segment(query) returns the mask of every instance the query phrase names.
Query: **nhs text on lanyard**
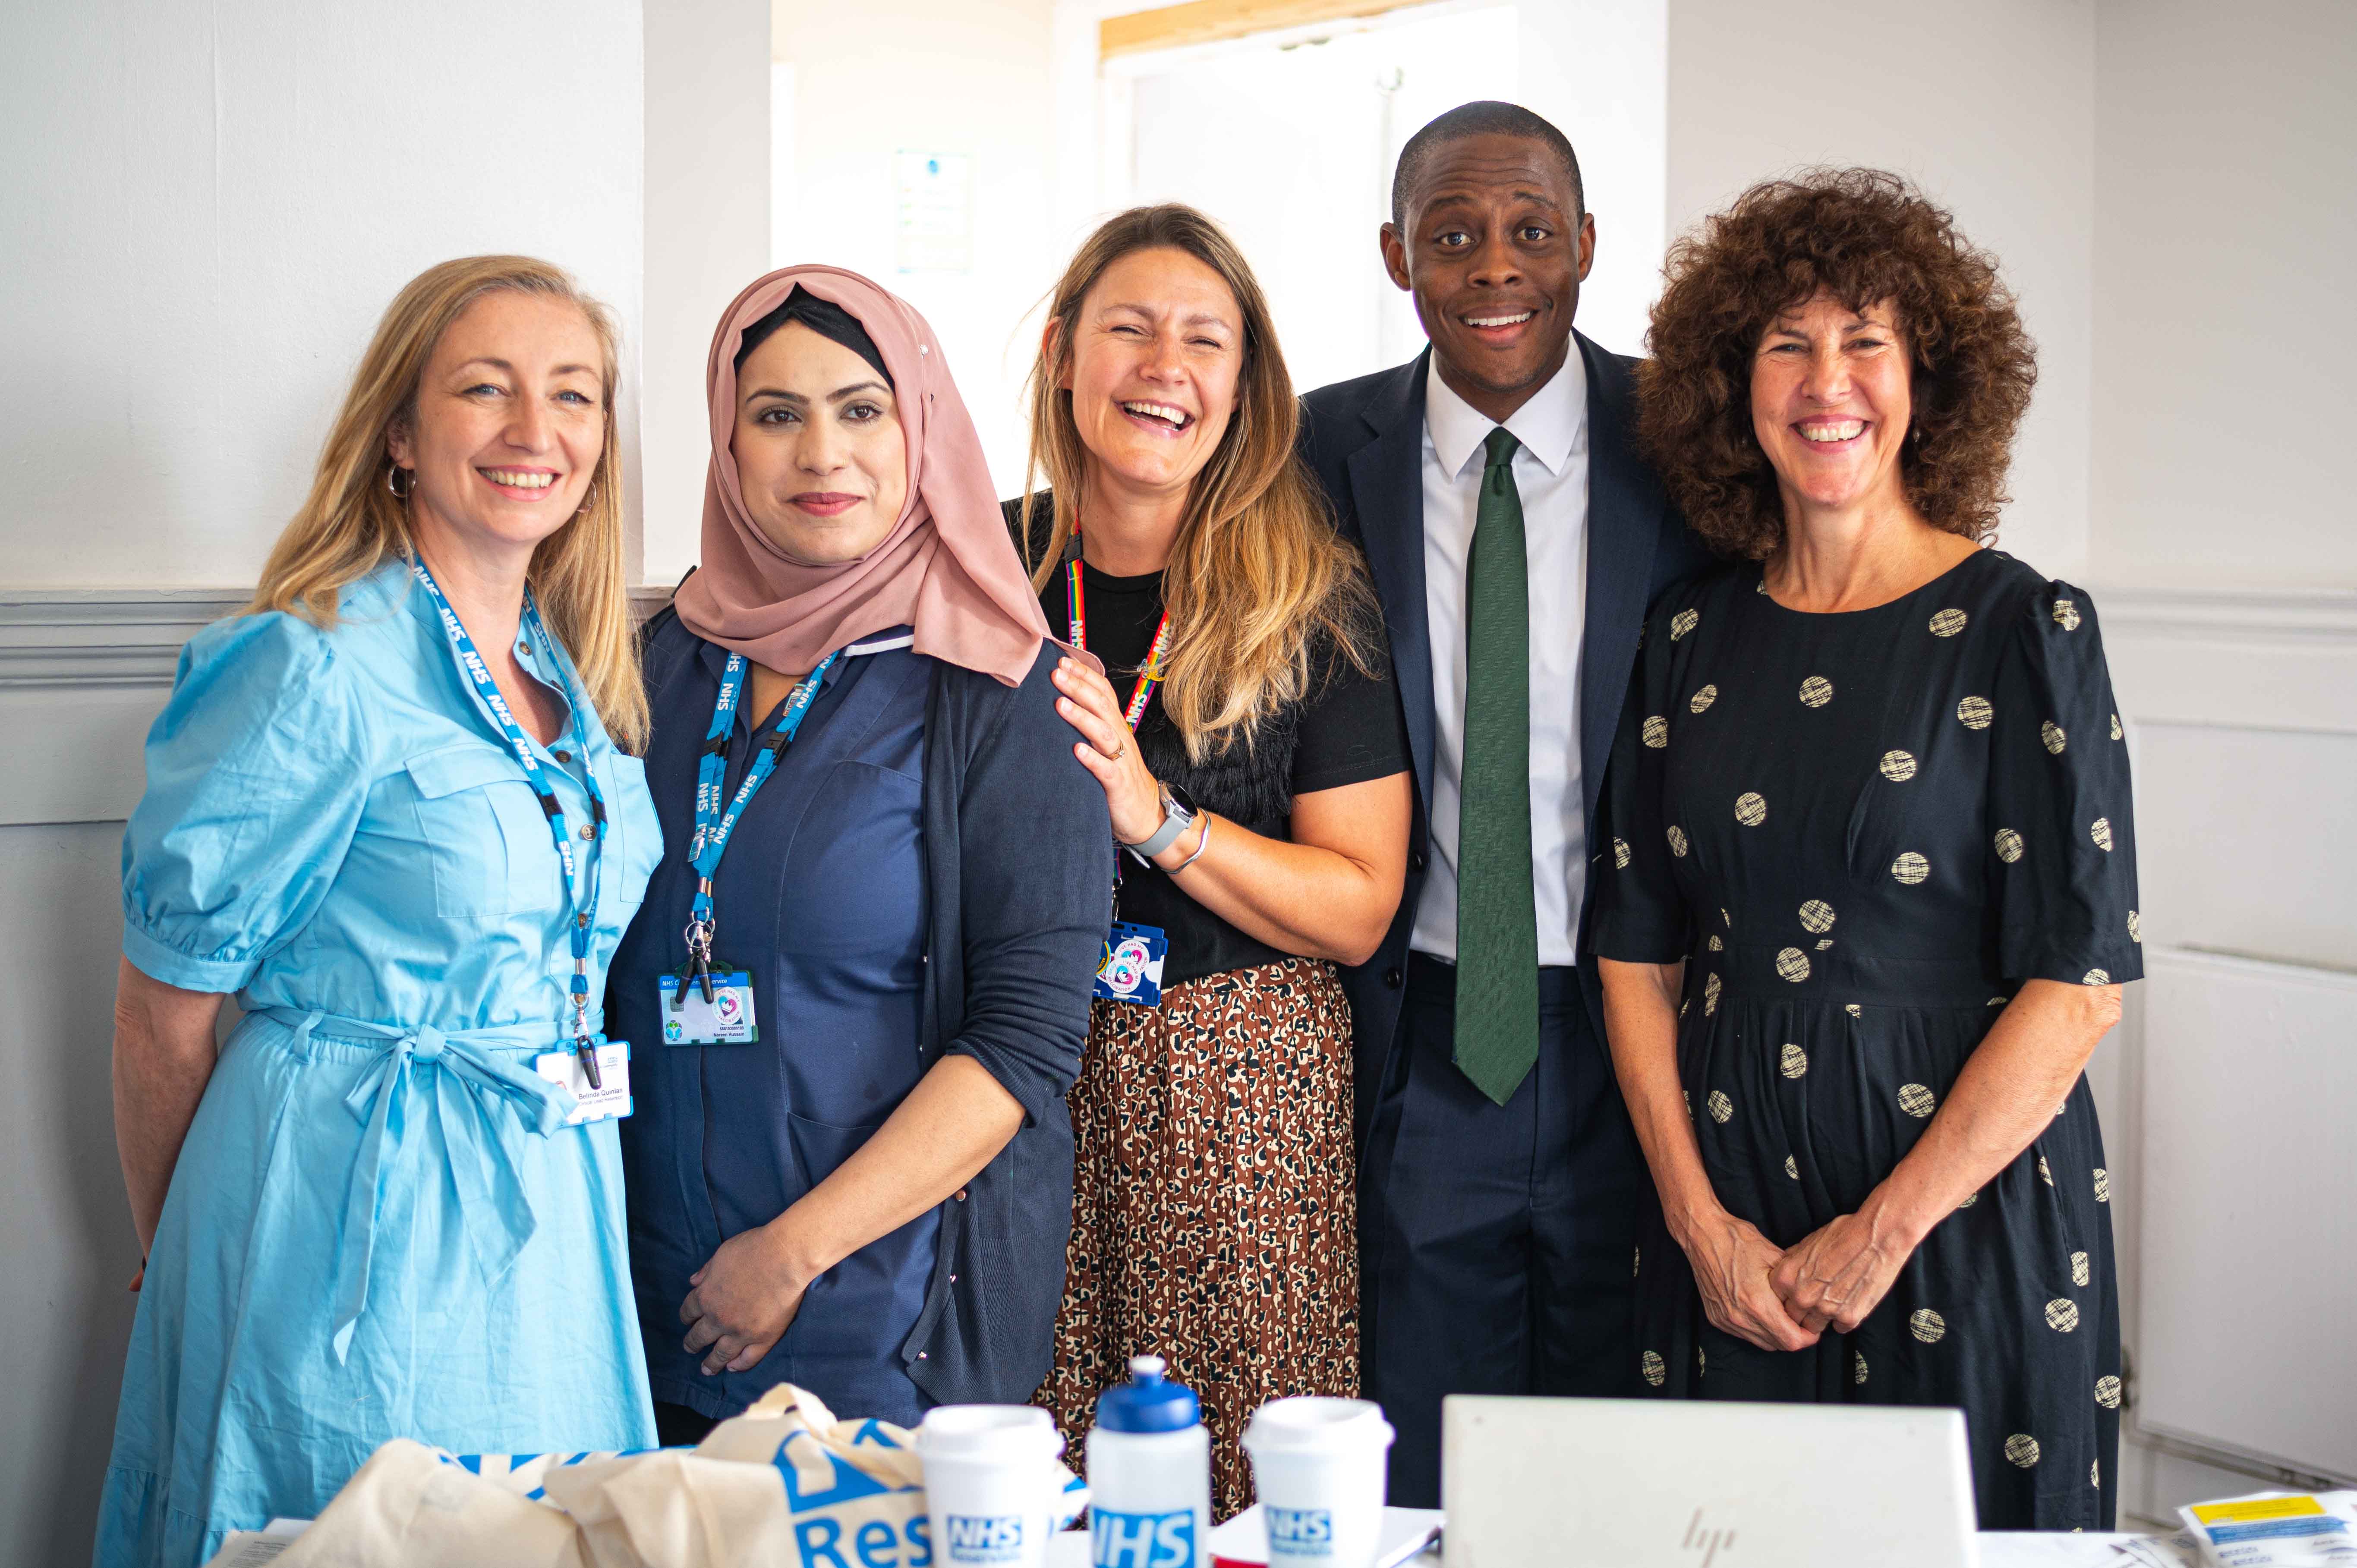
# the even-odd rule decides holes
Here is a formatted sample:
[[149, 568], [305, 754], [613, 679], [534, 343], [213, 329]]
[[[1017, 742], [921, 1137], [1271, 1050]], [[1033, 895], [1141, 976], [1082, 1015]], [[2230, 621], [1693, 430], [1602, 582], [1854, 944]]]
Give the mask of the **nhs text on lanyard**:
[[722, 800], [733, 722], [745, 682], [747, 660], [733, 651], [726, 663], [698, 770], [694, 829], [687, 854], [697, 879], [685, 936], [688, 957], [680, 972], [657, 979], [666, 1045], [750, 1043], [759, 1039], [750, 973], [714, 959], [715, 911], [713, 879], [737, 824], [795, 736], [840, 652], [831, 653], [794, 686], [784, 702], [772, 732], [757, 751], [739, 787], [723, 811]]
[[488, 665], [421, 557], [411, 559], [412, 573], [432, 602], [457, 663], [501, 728], [549, 824], [564, 875], [574, 969], [569, 984], [572, 1050], [544, 1053], [534, 1060], [538, 1076], [566, 1086], [577, 1102], [572, 1123], [631, 1114], [628, 1043], [605, 1041], [587, 1029], [588, 962], [599, 900], [607, 813], [587, 740], [583, 700], [573, 686], [528, 587], [522, 607], [522, 627], [562, 686], [570, 712], [576, 755], [582, 759], [582, 781], [590, 803], [590, 835], [598, 846], [591, 857], [586, 906], [576, 892], [576, 852], [564, 809], [527, 736], [492, 678]]

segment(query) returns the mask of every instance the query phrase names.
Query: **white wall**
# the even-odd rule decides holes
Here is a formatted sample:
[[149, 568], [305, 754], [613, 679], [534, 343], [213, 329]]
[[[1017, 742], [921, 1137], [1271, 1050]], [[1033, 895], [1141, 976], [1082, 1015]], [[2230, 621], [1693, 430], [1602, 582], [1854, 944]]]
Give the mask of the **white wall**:
[[[2357, 1280], [2345, 1228], [2357, 1191], [2357, 1133], [2343, 1115], [2298, 1125], [2306, 1106], [2331, 1103], [2357, 1025], [2357, 821], [2348, 810], [2357, 762], [2357, 543], [2339, 472], [2357, 407], [2344, 368], [2357, 357], [2357, 304], [2348, 286], [2357, 225], [2347, 206], [2357, 159], [2357, 10], [2325, 0], [2281, 0], [2224, 12], [2193, 0], [2101, 0], [2095, 19], [2092, 482], [2093, 564], [2121, 703], [2136, 745], [2149, 985], [2123, 1054], [2137, 1111], [2140, 1295], [2131, 1326], [2145, 1352], [2145, 1386], [2123, 1466], [2124, 1498], [2147, 1513], [2252, 1483], [2188, 1459], [2184, 1443], [2302, 1471], [2352, 1470], [2346, 1314]], [[2219, 1283], [2244, 1284], [2235, 1305], [2221, 1310]]]
[[2357, 10], [2341, 0], [2282, 0], [2225, 8], [2200, 0], [2139, 0], [2103, 5], [2097, 28], [2095, 260], [2104, 285], [2093, 300], [2098, 372], [2093, 424], [2095, 548], [2109, 576], [2151, 583], [2357, 586], [2357, 509], [2347, 483], [2347, 458], [2357, 426], [2357, 210], [2350, 198], [2357, 180]]
[[[863, 273], [915, 305], [931, 324], [978, 428], [1002, 495], [1017, 489], [1025, 443], [1019, 388], [1036, 347], [1039, 317], [1031, 310], [1052, 285], [1079, 235], [1060, 233], [1049, 212], [1056, 120], [1049, 64], [1053, 0], [865, 0], [856, 6], [776, 0], [772, 41], [776, 59], [794, 65], [795, 212], [780, 214], [778, 226], [792, 247], [778, 263], [827, 263]], [[973, 265], [967, 273], [899, 273], [896, 255], [893, 153], [903, 150], [968, 156], [974, 176]]]
[[722, 310], [747, 284], [770, 269], [770, 0], [656, 0], [645, 17], [645, 328], [640, 365], [644, 389], [640, 471], [645, 521], [642, 581], [669, 585], [698, 560], [704, 485], [711, 449], [705, 376], [711, 338]]
[[1521, 102], [1555, 124], [1572, 141], [1581, 163], [1586, 199], [1598, 226], [1598, 250], [1593, 270], [1582, 291], [1577, 324], [1583, 332], [1616, 353], [1640, 354], [1650, 306], [1658, 291], [1659, 263], [1671, 216], [1665, 134], [1671, 134], [1671, 19], [1674, 10], [1669, 0], [1542, 0], [1522, 5], [1518, 46]]
[[1842, 9], [1835, 29], [1793, 25], [1791, 14], [1740, 0], [1674, 0], [1668, 26], [1668, 216], [1674, 236], [1759, 180], [1807, 165], [1878, 166], [1908, 174], [1953, 211], [1966, 236], [1996, 254], [2040, 349], [2040, 385], [2016, 451], [2000, 544], [2053, 576], [2078, 576], [2087, 569], [2089, 491], [2094, 9], [2083, 0], [1984, 0], [1973, 5], [1869, 0]]
[[[251, 585], [270, 542], [299, 500], [353, 364], [391, 296], [425, 266], [459, 254], [521, 250], [565, 265], [616, 309], [633, 345], [640, 323], [640, 7], [635, 0], [587, 0], [556, 16], [520, 0], [414, 0], [401, 6], [113, 2], [9, 5], [0, 18], [0, 332], [9, 368], [0, 381], [0, 524], [9, 543], [0, 579], [19, 584]], [[636, 429], [636, 389], [625, 384], [621, 428]]]

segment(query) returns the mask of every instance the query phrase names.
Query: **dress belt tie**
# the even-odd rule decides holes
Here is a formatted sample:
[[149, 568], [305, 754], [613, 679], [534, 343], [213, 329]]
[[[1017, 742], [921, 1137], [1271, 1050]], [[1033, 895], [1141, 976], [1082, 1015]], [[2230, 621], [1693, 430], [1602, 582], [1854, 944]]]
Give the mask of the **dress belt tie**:
[[[554, 1049], [558, 1044], [551, 1032], [519, 1026], [444, 1031], [429, 1026], [394, 1026], [314, 1011], [272, 1006], [258, 1011], [294, 1030], [298, 1046], [317, 1032], [332, 1036], [386, 1041], [389, 1047], [366, 1069], [344, 1100], [364, 1131], [348, 1185], [336, 1263], [332, 1352], [344, 1364], [358, 1320], [365, 1308], [393, 1107], [405, 1079], [431, 1095], [428, 1106], [447, 1153], [468, 1235], [490, 1281], [501, 1278], [535, 1230], [536, 1222], [501, 1130], [503, 1107], [527, 1130], [545, 1137], [563, 1126], [578, 1104], [567, 1089], [493, 1054], [491, 1047]], [[430, 1084], [417, 1078], [416, 1068], [437, 1067]]]

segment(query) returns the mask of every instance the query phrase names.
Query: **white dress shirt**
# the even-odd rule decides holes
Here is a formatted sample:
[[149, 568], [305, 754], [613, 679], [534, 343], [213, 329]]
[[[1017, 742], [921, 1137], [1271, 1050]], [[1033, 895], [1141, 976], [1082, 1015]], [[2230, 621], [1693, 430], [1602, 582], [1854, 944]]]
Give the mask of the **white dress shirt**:
[[[1578, 691], [1583, 643], [1588, 499], [1588, 438], [1584, 363], [1575, 342], [1561, 371], [1504, 423], [1521, 445], [1511, 462], [1524, 520], [1529, 604], [1530, 797], [1538, 962], [1554, 966], [1573, 966], [1586, 867]], [[1467, 663], [1467, 567], [1491, 422], [1443, 383], [1436, 360], [1428, 371], [1422, 464], [1424, 553], [1437, 740], [1430, 817], [1430, 861], [1410, 941], [1413, 950], [1453, 962], [1457, 953], [1458, 886]]]

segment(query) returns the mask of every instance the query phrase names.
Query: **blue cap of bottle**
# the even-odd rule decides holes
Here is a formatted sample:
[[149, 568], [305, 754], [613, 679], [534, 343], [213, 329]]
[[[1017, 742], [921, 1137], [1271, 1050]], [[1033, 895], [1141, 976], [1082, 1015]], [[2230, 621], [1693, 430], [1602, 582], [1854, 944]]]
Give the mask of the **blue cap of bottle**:
[[1130, 1380], [1103, 1391], [1097, 1407], [1096, 1426], [1115, 1432], [1145, 1434], [1179, 1431], [1200, 1424], [1199, 1399], [1190, 1390], [1165, 1379], [1166, 1361], [1158, 1356], [1137, 1356], [1129, 1360]]

